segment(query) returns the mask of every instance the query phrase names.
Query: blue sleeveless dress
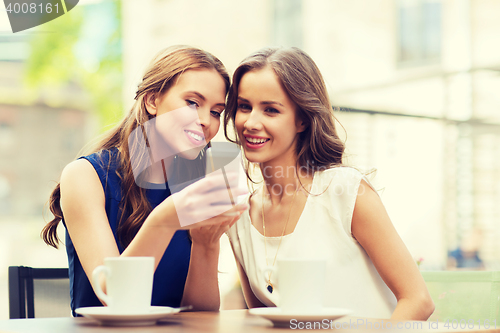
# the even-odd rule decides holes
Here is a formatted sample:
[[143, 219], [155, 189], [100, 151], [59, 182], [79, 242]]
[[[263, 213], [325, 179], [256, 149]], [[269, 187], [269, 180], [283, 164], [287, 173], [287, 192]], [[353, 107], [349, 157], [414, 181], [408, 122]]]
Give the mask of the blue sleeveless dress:
[[[191, 243], [187, 231], [181, 230], [175, 233], [164, 254], [155, 272], [153, 286], [152, 305], [178, 307], [181, 302], [190, 261]], [[119, 165], [119, 153], [117, 149], [106, 150], [83, 157], [93, 165], [101, 181], [105, 195], [105, 210], [120, 253], [125, 251], [118, 240], [117, 229], [121, 197], [121, 181], [116, 172]], [[70, 237], [66, 229], [66, 246], [69, 268], [71, 303], [72, 316], [76, 316], [75, 309], [82, 307], [97, 306], [102, 306], [93, 289], [83, 269]], [[147, 189], [147, 197], [153, 209], [155, 207], [171, 194], [167, 184], [166, 189]]]

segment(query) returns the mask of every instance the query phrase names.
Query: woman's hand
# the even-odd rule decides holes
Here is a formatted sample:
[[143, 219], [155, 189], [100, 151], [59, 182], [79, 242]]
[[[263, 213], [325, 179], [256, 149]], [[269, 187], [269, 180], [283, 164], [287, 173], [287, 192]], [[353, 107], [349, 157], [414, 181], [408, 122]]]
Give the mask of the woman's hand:
[[[228, 197], [228, 191], [225, 184], [224, 178], [221, 173], [219, 177], [207, 177], [170, 196], [152, 210], [132, 242], [121, 255], [136, 255], [155, 256], [157, 265], [162, 257], [164, 252], [176, 230], [227, 224], [237, 217], [240, 213], [248, 208], [247, 204], [233, 205], [229, 202], [221, 204], [221, 198]], [[243, 193], [244, 191], [231, 186], [234, 197]], [[186, 218], [197, 221], [186, 225]], [[193, 246], [198, 250], [204, 251], [205, 247]], [[209, 216], [205, 220], [201, 218]]]
[[[190, 229], [203, 226], [216, 225], [229, 222], [249, 207], [245, 204], [238, 204], [233, 206], [230, 199], [230, 193], [233, 199], [240, 195], [248, 193], [246, 189], [241, 189], [237, 187], [238, 175], [228, 173], [227, 177], [229, 184], [230, 191], [228, 190], [225, 179], [221, 172], [215, 172], [202, 179], [190, 185], [179, 192], [172, 195], [155, 208], [150, 215], [160, 224], [165, 223], [169, 227], [177, 229]], [[172, 218], [176, 214], [176, 219]]]
[[239, 219], [240, 213], [227, 221], [219, 224], [210, 225], [198, 227], [190, 229], [190, 233], [193, 244], [193, 246], [200, 246], [204, 247], [209, 250], [212, 249], [218, 249], [220, 237], [231, 228], [231, 226]]

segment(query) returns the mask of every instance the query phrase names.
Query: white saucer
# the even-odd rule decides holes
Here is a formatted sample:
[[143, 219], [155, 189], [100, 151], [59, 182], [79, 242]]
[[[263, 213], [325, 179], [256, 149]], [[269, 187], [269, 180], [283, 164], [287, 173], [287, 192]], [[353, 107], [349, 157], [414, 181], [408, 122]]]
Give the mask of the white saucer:
[[324, 320], [334, 320], [343, 317], [352, 313], [352, 311], [348, 309], [334, 308], [323, 308], [319, 313], [299, 313], [285, 312], [281, 309], [276, 307], [263, 307], [259, 308], [253, 308], [249, 310], [249, 314], [260, 316], [272, 321], [275, 326], [290, 328], [292, 323], [305, 322], [321, 322]]
[[114, 326], [138, 326], [155, 325], [158, 320], [173, 314], [178, 313], [181, 309], [176, 308], [157, 306], [151, 306], [148, 312], [139, 314], [129, 313], [117, 313], [110, 311], [109, 307], [99, 306], [94, 307], [83, 307], [75, 310], [76, 313], [98, 321], [103, 325]]

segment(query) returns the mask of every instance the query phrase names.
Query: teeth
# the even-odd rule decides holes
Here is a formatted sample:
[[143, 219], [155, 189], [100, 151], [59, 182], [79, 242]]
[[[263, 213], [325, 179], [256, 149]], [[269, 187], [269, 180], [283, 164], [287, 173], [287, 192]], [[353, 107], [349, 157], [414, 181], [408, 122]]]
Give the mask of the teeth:
[[248, 138], [247, 136], [246, 140], [251, 143], [256, 144], [264, 143], [265, 142], [269, 140], [267, 139], [252, 138]]
[[194, 133], [187, 131], [186, 132], [187, 134], [193, 138], [198, 141], [200, 141], [204, 138]]

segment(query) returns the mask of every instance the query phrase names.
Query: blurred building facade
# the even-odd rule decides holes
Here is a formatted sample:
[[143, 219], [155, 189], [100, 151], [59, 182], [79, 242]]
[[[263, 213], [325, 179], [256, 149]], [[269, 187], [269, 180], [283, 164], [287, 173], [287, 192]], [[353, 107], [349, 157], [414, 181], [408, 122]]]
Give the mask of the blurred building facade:
[[[488, 269], [496, 267], [500, 261], [497, 226], [500, 220], [500, 150], [498, 143], [500, 130], [500, 99], [495, 93], [500, 87], [500, 23], [494, 15], [500, 11], [500, 2], [493, 0], [272, 0], [241, 1], [221, 0], [206, 2], [190, 0], [146, 0], [139, 2], [123, 1], [123, 30], [125, 77], [124, 101], [129, 107], [143, 68], [157, 51], [169, 45], [186, 44], [201, 47], [217, 55], [232, 72], [243, 58], [257, 49], [271, 45], [298, 46], [310, 54], [322, 72], [330, 92], [334, 106], [341, 108], [336, 114], [345, 131], [339, 126], [340, 135], [347, 138], [347, 162], [362, 168], [377, 168], [374, 182], [381, 190], [381, 196], [396, 227], [413, 255], [424, 258], [423, 269], [446, 269], [447, 252], [458, 247], [470, 229], [482, 229], [484, 237], [478, 250]], [[223, 139], [222, 130], [217, 137]]]
[[[312, 33], [320, 39], [337, 41], [333, 43], [315, 43], [312, 37], [310, 46], [304, 46], [323, 63], [335, 105], [356, 109], [356, 113], [339, 114], [345, 126], [354, 151], [356, 164], [378, 167], [382, 186], [387, 190], [382, 195], [394, 222], [413, 254], [425, 258], [428, 266], [441, 268], [448, 252], [462, 246], [470, 233], [480, 230], [483, 238], [476, 248], [487, 269], [498, 267], [500, 252], [497, 240], [500, 215], [497, 204], [500, 200], [500, 153], [497, 147], [500, 137], [500, 99], [494, 92], [500, 89], [500, 49], [496, 46], [500, 41], [500, 24], [493, 13], [500, 12], [500, 2], [481, 0], [401, 0], [397, 1], [377, 1], [325, 2], [323, 8], [315, 11], [318, 20], [310, 22], [326, 22], [318, 16], [330, 14], [332, 24], [328, 27], [323, 25]], [[339, 65], [328, 67], [328, 62]]]
[[[61, 85], [30, 88], [26, 83], [26, 71], [29, 56], [32, 51], [30, 42], [43, 34], [52, 32], [47, 30], [22, 32], [13, 34], [9, 29], [6, 11], [0, 13], [0, 230], [0, 299], [8, 300], [7, 266], [22, 265], [34, 267], [68, 267], [64, 246], [57, 250], [47, 246], [40, 237], [40, 232], [50, 214], [42, 215], [47, 212], [49, 196], [59, 180], [63, 167], [75, 158], [84, 145], [94, 133], [97, 126], [95, 116], [89, 112], [92, 108], [88, 97], [79, 86], [73, 83], [66, 83]], [[9, 319], [8, 302], [0, 302], [0, 319]], [[64, 237], [64, 229], [61, 225], [58, 236]], [[59, 61], [55, 61], [55, 66], [65, 66]]]
[[42, 211], [49, 198], [50, 193], [59, 179], [62, 168], [74, 158], [87, 140], [86, 130], [89, 124], [89, 114], [84, 108], [88, 103], [78, 87], [69, 85], [62, 88], [37, 90], [28, 88], [24, 81], [25, 61], [29, 53], [29, 35], [22, 34], [18, 35], [0, 35], [0, 215], [2, 219], [37, 216], [42, 222]]

